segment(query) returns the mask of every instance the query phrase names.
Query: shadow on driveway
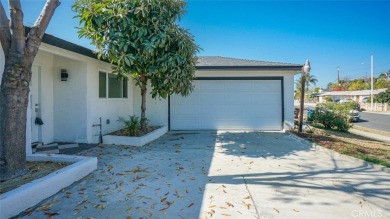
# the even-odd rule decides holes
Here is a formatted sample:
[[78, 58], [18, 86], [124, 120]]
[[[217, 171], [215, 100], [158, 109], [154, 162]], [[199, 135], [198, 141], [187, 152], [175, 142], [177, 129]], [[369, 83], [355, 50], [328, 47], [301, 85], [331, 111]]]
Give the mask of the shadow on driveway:
[[170, 132], [147, 146], [141, 148], [124, 146], [102, 145], [81, 153], [83, 155], [99, 157], [98, 170], [70, 187], [65, 189], [35, 208], [27, 218], [41, 218], [50, 213], [58, 213], [59, 218], [125, 218], [129, 216], [133, 218], [218, 218], [222, 217], [241, 218], [293, 218], [312, 217], [320, 215], [335, 218], [351, 217], [352, 212], [357, 209], [377, 210], [386, 213], [390, 206], [390, 174], [372, 169], [370, 165], [326, 150], [318, 150], [299, 142], [289, 134], [252, 132], [248, 133], [210, 132]]

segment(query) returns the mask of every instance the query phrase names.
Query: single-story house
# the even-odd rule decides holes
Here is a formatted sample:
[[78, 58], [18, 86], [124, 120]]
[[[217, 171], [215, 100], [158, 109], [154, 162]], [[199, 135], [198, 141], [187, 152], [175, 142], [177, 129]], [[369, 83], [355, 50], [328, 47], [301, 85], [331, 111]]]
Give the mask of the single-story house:
[[[97, 59], [96, 55], [90, 50], [46, 33], [33, 64], [30, 103], [27, 114], [27, 149], [31, 154], [31, 143], [38, 142], [47, 144], [53, 142], [99, 143], [99, 133], [107, 134], [121, 128], [122, 124], [118, 121], [118, 117], [126, 117], [133, 114], [140, 115], [140, 91], [131, 79], [119, 82], [111, 71], [110, 63]], [[247, 130], [280, 131], [287, 130], [293, 127], [293, 113], [294, 75], [301, 70], [303, 65], [272, 62], [255, 61], [221, 57], [200, 57], [196, 72], [195, 89], [188, 97], [173, 95], [167, 99], [153, 99], [147, 96], [146, 113], [150, 125], [166, 126], [171, 130]], [[4, 67], [4, 54], [1, 48], [0, 53], [0, 80]], [[36, 117], [43, 119], [43, 125], [36, 124]]]
[[[363, 99], [371, 96], [371, 90], [361, 90], [357, 91], [333, 91], [325, 92], [321, 94], [319, 94], [319, 102], [326, 102], [326, 97], [331, 97], [332, 99], [332, 101], [340, 100], [351, 99], [357, 102], [363, 102]], [[376, 90], [373, 90], [373, 95], [376, 95], [387, 90], [388, 89], [380, 89]]]

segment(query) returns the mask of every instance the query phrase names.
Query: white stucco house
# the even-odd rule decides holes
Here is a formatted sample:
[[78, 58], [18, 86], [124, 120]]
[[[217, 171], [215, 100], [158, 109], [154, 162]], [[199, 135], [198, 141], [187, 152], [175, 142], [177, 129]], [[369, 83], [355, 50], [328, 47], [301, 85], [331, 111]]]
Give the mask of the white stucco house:
[[[333, 91], [325, 92], [321, 94], [319, 94], [319, 102], [326, 102], [325, 98], [327, 97], [331, 97], [332, 99], [332, 101], [340, 100], [351, 99], [357, 102], [363, 102], [364, 99], [370, 97], [371, 95], [371, 90], [360, 90], [356, 91]], [[384, 92], [388, 89], [384, 88], [386, 89], [381, 89], [373, 90], [373, 95], [376, 95], [382, 92]]]
[[[30, 103], [28, 108], [27, 135], [27, 147], [31, 154], [31, 143], [38, 142], [46, 143], [56, 142], [99, 143], [100, 121], [103, 135], [122, 128], [118, 118], [140, 113], [140, 92], [131, 79], [124, 81], [117, 81], [115, 75], [111, 74], [111, 65], [104, 61], [98, 60], [91, 50], [85, 48], [45, 33], [44, 38], [33, 64]], [[173, 95], [167, 99], [153, 99], [148, 95], [146, 107], [147, 117], [150, 125], [166, 126], [171, 130], [246, 130], [283, 131], [293, 127], [293, 101], [294, 75], [301, 70], [302, 65], [282, 63], [257, 61], [219, 57], [200, 57], [196, 72], [195, 89], [188, 97]], [[4, 54], [1, 48], [0, 53], [0, 78], [4, 68]], [[41, 118], [44, 124], [39, 126], [35, 124], [36, 117]]]

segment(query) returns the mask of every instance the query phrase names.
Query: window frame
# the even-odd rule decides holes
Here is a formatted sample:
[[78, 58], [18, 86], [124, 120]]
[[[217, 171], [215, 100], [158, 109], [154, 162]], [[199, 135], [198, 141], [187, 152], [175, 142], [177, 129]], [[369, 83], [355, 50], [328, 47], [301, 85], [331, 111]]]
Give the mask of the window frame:
[[[126, 77], [125, 79], [120, 81], [121, 82], [120, 85], [121, 85], [120, 90], [121, 97], [109, 97], [109, 74], [117, 76], [110, 71], [99, 69], [98, 72], [98, 98], [101, 99], [127, 99], [129, 98], [129, 94], [128, 90], [129, 86], [129, 81]], [[103, 97], [100, 96], [100, 75], [101, 73], [105, 74], [105, 96]], [[125, 88], [127, 89], [125, 93], [124, 87]], [[124, 97], [125, 95], [123, 94], [126, 94], [126, 97]], [[123, 85], [126, 83], [126, 86]]]

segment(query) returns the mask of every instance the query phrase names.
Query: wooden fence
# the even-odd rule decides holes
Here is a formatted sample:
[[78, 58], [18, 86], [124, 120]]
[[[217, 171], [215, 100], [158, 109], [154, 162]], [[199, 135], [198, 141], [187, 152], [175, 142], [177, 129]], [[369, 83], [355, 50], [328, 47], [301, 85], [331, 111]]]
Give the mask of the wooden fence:
[[[373, 103], [373, 111], [390, 111], [390, 104], [388, 103]], [[371, 109], [371, 103], [360, 103], [361, 108], [367, 110], [365, 111], [370, 111]]]

